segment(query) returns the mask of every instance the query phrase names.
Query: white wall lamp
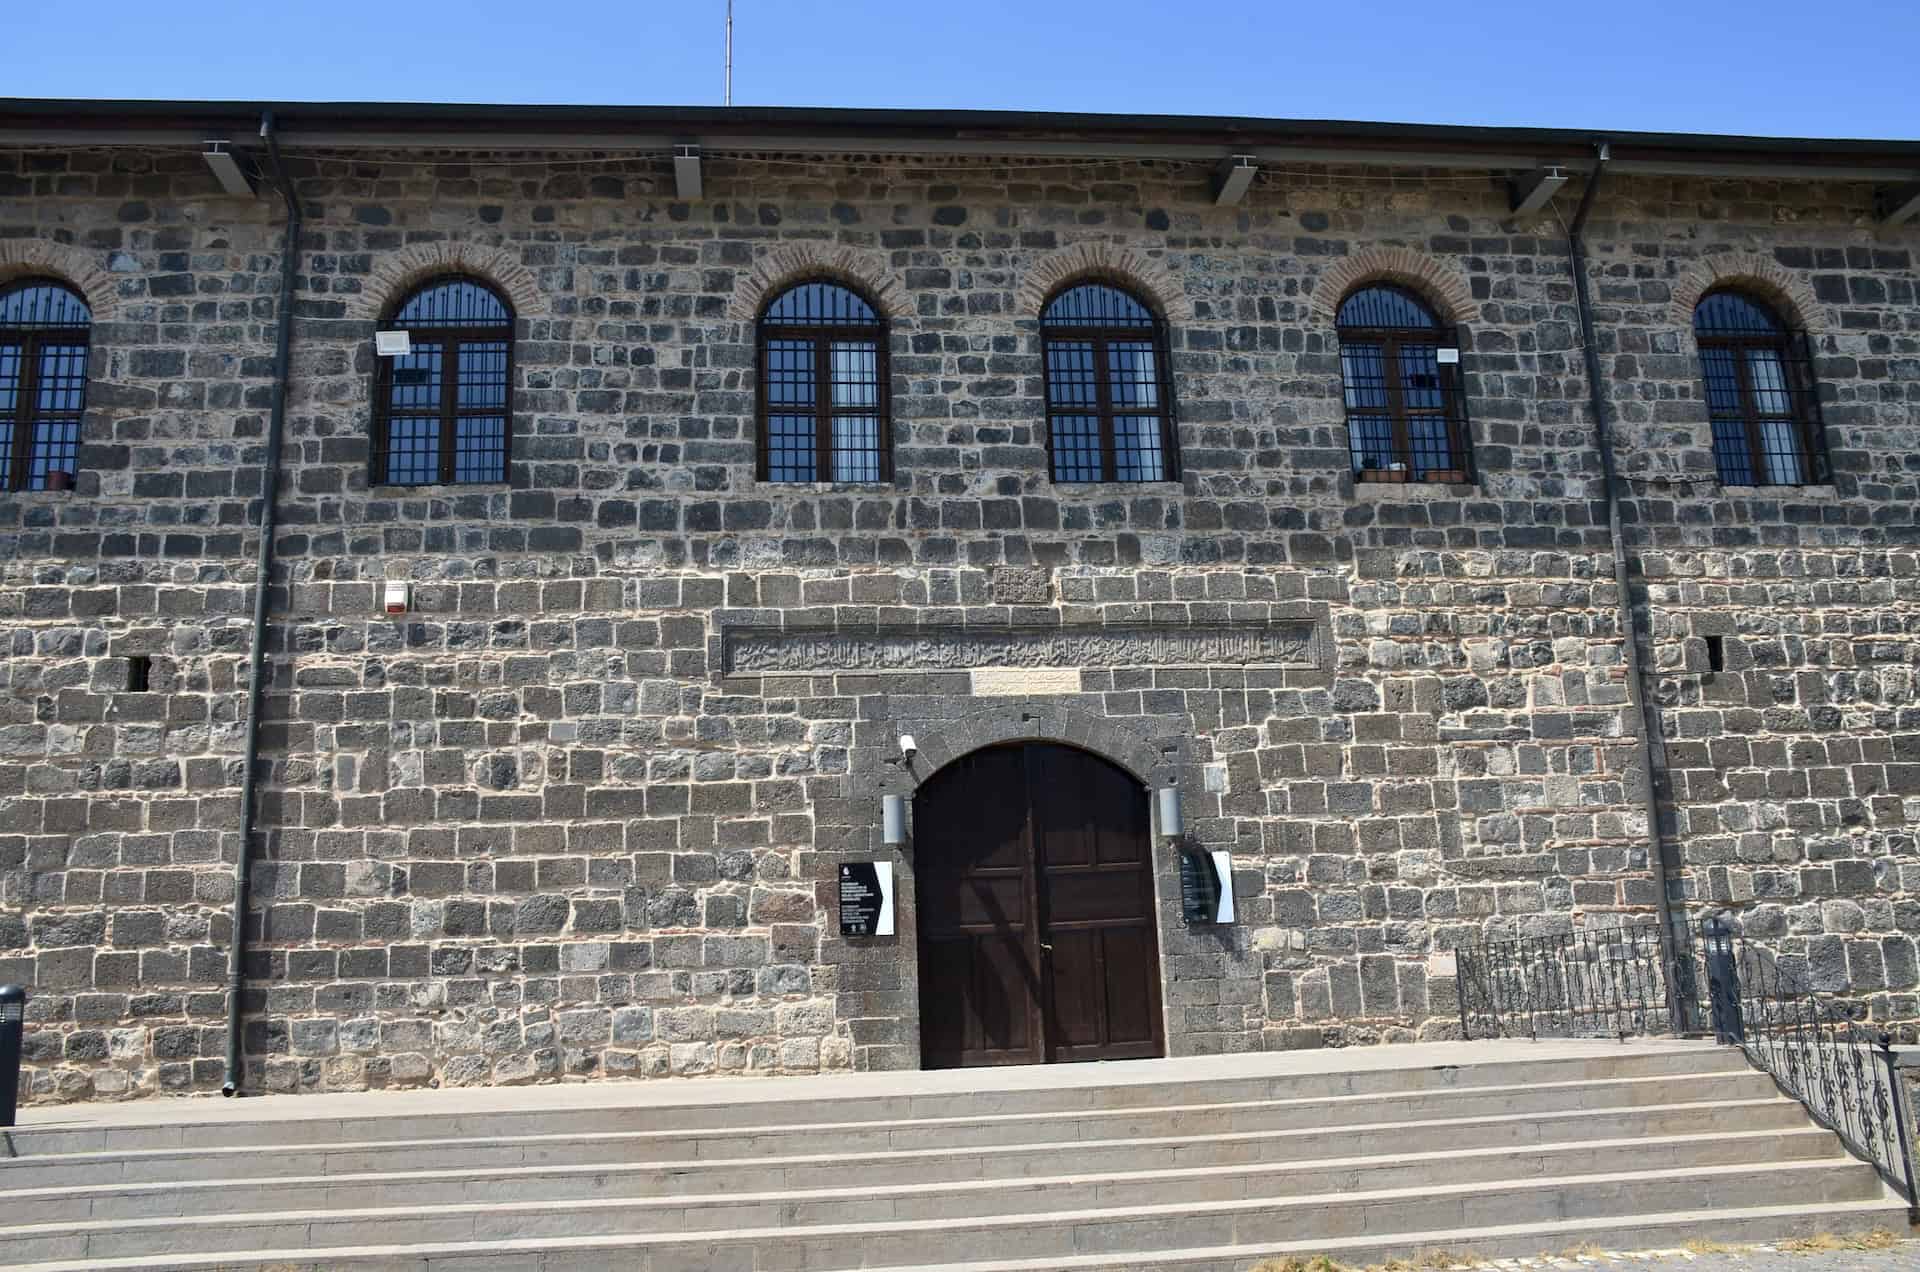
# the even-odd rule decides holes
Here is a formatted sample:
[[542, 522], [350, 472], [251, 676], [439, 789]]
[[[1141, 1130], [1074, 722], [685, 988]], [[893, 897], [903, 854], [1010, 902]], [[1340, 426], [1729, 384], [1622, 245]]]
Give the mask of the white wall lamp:
[[1159, 832], [1163, 838], [1177, 838], [1183, 834], [1184, 828], [1178, 787], [1167, 787], [1156, 791], [1158, 812]]
[[906, 844], [906, 802], [904, 796], [896, 794], [883, 795], [882, 805], [883, 819], [883, 844], [890, 847], [900, 847]]

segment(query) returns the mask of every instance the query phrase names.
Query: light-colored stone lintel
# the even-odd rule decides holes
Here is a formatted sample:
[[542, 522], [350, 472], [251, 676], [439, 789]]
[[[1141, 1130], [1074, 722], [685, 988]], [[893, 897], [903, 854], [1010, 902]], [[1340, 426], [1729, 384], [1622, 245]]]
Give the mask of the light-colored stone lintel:
[[1081, 670], [1070, 668], [999, 667], [974, 669], [971, 674], [973, 693], [977, 696], [1012, 696], [1079, 692], [1081, 687]]

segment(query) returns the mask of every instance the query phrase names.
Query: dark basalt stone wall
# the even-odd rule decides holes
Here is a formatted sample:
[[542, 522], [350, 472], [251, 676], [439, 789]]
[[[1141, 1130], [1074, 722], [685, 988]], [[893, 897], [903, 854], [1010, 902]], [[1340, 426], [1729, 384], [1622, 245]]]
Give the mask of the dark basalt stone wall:
[[[1172, 859], [1161, 862], [1163, 1004], [1174, 1054], [1444, 1036], [1458, 1029], [1451, 948], [1472, 936], [1556, 931], [1654, 907], [1630, 705], [1566, 247], [1552, 212], [1515, 224], [1499, 182], [1444, 173], [1267, 172], [1239, 208], [1214, 208], [1199, 168], [1175, 164], [710, 157], [705, 203], [674, 203], [665, 166], [647, 158], [435, 154], [290, 158], [305, 208], [273, 604], [245, 1037], [250, 1086], [289, 1090], [683, 1073], [913, 1067], [919, 1052], [911, 855], [879, 844], [879, 802], [970, 747], [1027, 736], [1073, 741], [1183, 794], [1191, 843], [1232, 851], [1241, 922], [1229, 930], [1184, 927]], [[1910, 230], [1874, 230], [1864, 186], [1618, 179], [1601, 198], [1590, 233], [1605, 392], [1615, 412], [1677, 904], [1690, 919], [1723, 908], [1825, 987], [1860, 993], [1883, 1020], [1916, 1018], [1920, 797], [1920, 332]], [[97, 314], [78, 489], [0, 494], [0, 979], [30, 984], [29, 1087], [38, 1100], [204, 1090], [219, 1085], [252, 574], [281, 244], [274, 206], [215, 195], [194, 156], [0, 154], [0, 277], [52, 273], [83, 289]], [[516, 307], [513, 458], [504, 484], [401, 489], [368, 482], [368, 419], [378, 317], [411, 282], [453, 269], [489, 278]], [[896, 477], [888, 484], [789, 486], [754, 479], [754, 311], [788, 280], [843, 278], [886, 313]], [[1085, 275], [1125, 281], [1166, 315], [1180, 422], [1180, 480], [1142, 485], [1055, 486], [1047, 476], [1037, 305], [1051, 285]], [[1416, 288], [1457, 329], [1478, 480], [1453, 487], [1353, 482], [1331, 310], [1349, 286], [1383, 276]], [[1304, 665], [823, 668], [730, 675], [716, 655], [724, 628], [837, 631], [1245, 625], [1315, 623], [1318, 652]], [[1729, 490], [1716, 482], [1689, 311], [1717, 283], [1752, 288], [1809, 333], [1835, 476], [1823, 487]], [[901, 863], [901, 936], [843, 941], [832, 910], [835, 862], [882, 853]], [[411, 613], [380, 613], [385, 580], [413, 583]], [[130, 656], [152, 657], [150, 691], [127, 691]], [[922, 743], [918, 766], [899, 763], [899, 732]]]

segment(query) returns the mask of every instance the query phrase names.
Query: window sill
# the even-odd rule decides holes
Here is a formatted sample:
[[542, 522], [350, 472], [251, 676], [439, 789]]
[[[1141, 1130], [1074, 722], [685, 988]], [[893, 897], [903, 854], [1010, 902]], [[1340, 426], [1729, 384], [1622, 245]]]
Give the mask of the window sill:
[[1355, 475], [1352, 482], [1354, 496], [1360, 500], [1411, 501], [1449, 499], [1471, 494], [1478, 489], [1475, 481], [1443, 482], [1428, 480], [1393, 481], [1389, 480], [1364, 480]]
[[1724, 496], [1745, 498], [1777, 498], [1794, 496], [1839, 498], [1835, 484], [1829, 483], [1746, 485], [1720, 484], [1719, 489]]
[[861, 481], [783, 481], [756, 477], [751, 488], [785, 492], [828, 493], [847, 491], [877, 491], [894, 492], [904, 489], [891, 480]]
[[505, 478], [497, 481], [436, 483], [405, 483], [369, 482], [368, 492], [429, 492], [504, 489], [511, 489], [511, 482]]
[[1074, 482], [1049, 479], [1049, 485], [1052, 489], [1064, 491], [1102, 491], [1117, 488], [1129, 489], [1162, 486], [1179, 488], [1185, 486], [1181, 477], [1165, 477], [1157, 479], [1133, 481], [1096, 481]]

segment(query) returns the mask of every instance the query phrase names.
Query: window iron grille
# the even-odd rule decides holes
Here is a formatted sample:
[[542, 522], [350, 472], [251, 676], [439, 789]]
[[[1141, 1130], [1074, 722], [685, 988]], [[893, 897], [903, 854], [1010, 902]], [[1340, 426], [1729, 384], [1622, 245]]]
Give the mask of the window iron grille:
[[91, 311], [79, 294], [52, 279], [26, 279], [0, 290], [0, 489], [20, 490], [43, 489], [56, 484], [53, 474], [76, 473], [88, 375]]
[[426, 281], [403, 300], [385, 326], [409, 332], [411, 351], [406, 355], [379, 358], [370, 454], [371, 480], [387, 486], [505, 482], [511, 445], [511, 408], [513, 313], [502, 297], [484, 282], [463, 276]]
[[817, 280], [795, 284], [769, 303], [758, 324], [758, 477], [769, 482], [885, 482], [893, 479], [887, 335], [884, 323], [869, 301], [840, 284]]
[[1043, 309], [1040, 320], [1047, 400], [1049, 456], [1053, 480], [1060, 483], [1150, 482], [1177, 478], [1177, 428], [1164, 325], [1146, 305], [1124, 289], [1106, 283], [1081, 283], [1059, 292]]
[[1442, 361], [1441, 350], [1457, 348], [1454, 335], [1415, 295], [1396, 287], [1375, 284], [1358, 290], [1343, 301], [1336, 317], [1352, 467], [1358, 480], [1398, 482], [1463, 482], [1472, 480], [1470, 434], [1456, 361]]
[[1809, 339], [1804, 331], [1791, 331], [1767, 305], [1736, 290], [1708, 293], [1695, 309], [1694, 321], [1718, 475], [1724, 485], [1804, 485], [1831, 481]]

